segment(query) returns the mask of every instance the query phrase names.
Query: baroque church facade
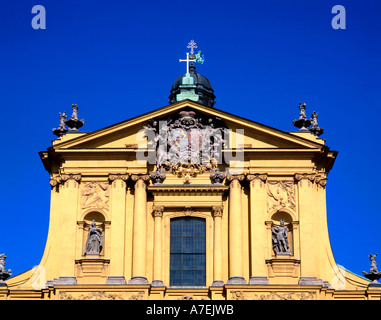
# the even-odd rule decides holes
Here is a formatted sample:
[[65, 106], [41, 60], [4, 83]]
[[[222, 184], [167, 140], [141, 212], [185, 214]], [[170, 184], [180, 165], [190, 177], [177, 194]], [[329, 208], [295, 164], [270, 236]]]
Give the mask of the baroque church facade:
[[354, 274], [336, 264], [330, 245], [327, 222], [326, 193], [327, 176], [333, 167], [337, 153], [331, 150], [319, 136], [322, 132], [316, 121], [317, 114], [308, 120], [305, 112], [306, 106], [300, 104], [300, 117], [293, 122], [299, 131], [285, 132], [215, 108], [215, 95], [209, 80], [196, 72], [194, 51], [187, 58], [187, 72], [174, 81], [170, 94], [169, 105], [96, 131], [85, 133], [78, 130], [85, 122], [78, 119], [78, 107], [73, 104], [73, 114], [69, 120], [62, 114], [60, 125], [54, 132], [58, 137], [47, 150], [40, 152], [42, 163], [50, 175], [51, 203], [49, 230], [45, 250], [38, 266], [5, 281], [0, 288], [0, 297], [4, 299], [40, 299], [63, 300], [91, 299], [204, 300], [303, 299], [381, 299], [381, 288], [363, 277]]

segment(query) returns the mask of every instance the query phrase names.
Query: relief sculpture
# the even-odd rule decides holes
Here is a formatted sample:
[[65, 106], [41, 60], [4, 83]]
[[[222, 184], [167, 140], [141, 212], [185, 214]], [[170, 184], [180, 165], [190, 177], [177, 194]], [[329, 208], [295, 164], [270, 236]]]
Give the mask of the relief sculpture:
[[109, 184], [106, 182], [89, 182], [84, 184], [82, 191], [82, 200], [81, 198], [82, 209], [91, 208], [96, 208], [101, 209], [108, 210], [109, 206]]
[[268, 181], [268, 187], [267, 191], [268, 197], [268, 212], [273, 212], [283, 208], [289, 208], [295, 211], [295, 189], [293, 181]]

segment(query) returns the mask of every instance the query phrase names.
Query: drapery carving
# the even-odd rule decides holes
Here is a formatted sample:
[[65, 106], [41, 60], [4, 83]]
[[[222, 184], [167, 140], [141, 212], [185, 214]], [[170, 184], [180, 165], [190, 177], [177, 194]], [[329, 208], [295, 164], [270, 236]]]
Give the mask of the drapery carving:
[[81, 199], [81, 203], [82, 209], [93, 208], [101, 209], [105, 210], [109, 210], [109, 183], [105, 182], [86, 182], [83, 186], [81, 193], [82, 198]]

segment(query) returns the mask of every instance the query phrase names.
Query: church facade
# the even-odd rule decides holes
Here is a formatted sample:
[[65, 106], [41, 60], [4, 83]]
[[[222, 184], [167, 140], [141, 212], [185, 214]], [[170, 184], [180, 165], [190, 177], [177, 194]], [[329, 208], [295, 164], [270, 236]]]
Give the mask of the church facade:
[[331, 150], [319, 136], [321, 131], [317, 124], [305, 116], [305, 105], [300, 105], [300, 117], [293, 124], [301, 130], [286, 132], [214, 108], [214, 93], [209, 80], [198, 73], [193, 63], [188, 66], [187, 72], [173, 83], [169, 105], [100, 130], [87, 133], [78, 131], [85, 121], [78, 119], [78, 107], [73, 104], [73, 116], [68, 120], [62, 114], [60, 126], [54, 131], [58, 137], [47, 150], [40, 152], [42, 163], [50, 175], [51, 203], [49, 230], [45, 250], [38, 267], [8, 279], [0, 289], [0, 297], [7, 299], [40, 299], [63, 300], [97, 299], [212, 300], [293, 299], [381, 299], [381, 288], [363, 277], [356, 275], [336, 264], [330, 245], [327, 222], [326, 201], [327, 177], [338, 153]]

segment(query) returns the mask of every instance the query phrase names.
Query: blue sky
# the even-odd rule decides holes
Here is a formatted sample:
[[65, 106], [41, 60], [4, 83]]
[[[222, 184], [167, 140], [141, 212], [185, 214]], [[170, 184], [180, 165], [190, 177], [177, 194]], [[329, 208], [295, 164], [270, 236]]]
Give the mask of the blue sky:
[[[1, 141], [3, 153], [0, 162], [2, 170], [1, 194], [2, 239], [0, 251], [7, 255], [6, 265], [16, 275], [38, 264], [43, 253], [48, 231], [50, 200], [49, 176], [39, 159], [38, 152], [46, 149], [54, 138], [52, 131], [59, 123], [58, 112], [71, 113], [71, 104], [79, 104], [79, 117], [87, 120], [81, 131], [93, 131], [166, 105], [172, 82], [185, 71], [185, 65], [177, 60], [185, 57], [187, 43], [193, 38], [205, 55], [205, 63], [196, 69], [211, 81], [216, 95], [216, 108], [286, 131], [293, 131], [292, 120], [299, 115], [298, 102], [307, 102], [307, 113], [319, 111], [319, 125], [326, 130], [322, 136], [330, 148], [340, 152], [327, 183], [328, 224], [332, 249], [337, 263], [358, 274], [370, 267], [368, 254], [381, 252], [380, 233], [377, 227], [380, 214], [379, 203], [381, 174], [379, 169], [380, 155], [379, 112], [381, 57], [381, 2], [377, 0], [331, 0], [201, 1], [197, 2], [108, 0], [78, 1], [3, 0], [1, 4], [0, 31], [0, 87], [2, 108]], [[33, 5], [43, 5], [46, 10], [46, 30], [34, 30], [31, 25]], [[346, 29], [334, 30], [331, 25], [333, 5], [344, 5], [346, 12]]]

